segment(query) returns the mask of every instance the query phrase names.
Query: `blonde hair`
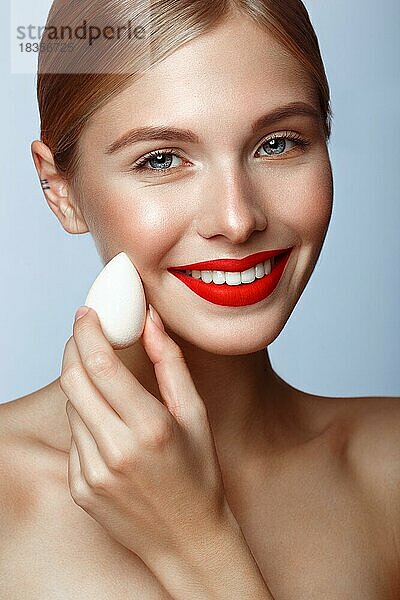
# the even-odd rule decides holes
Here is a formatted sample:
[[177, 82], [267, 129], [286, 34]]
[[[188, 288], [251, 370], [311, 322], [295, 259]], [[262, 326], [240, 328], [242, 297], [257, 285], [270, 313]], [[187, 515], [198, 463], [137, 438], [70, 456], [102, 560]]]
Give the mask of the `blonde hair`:
[[[250, 18], [263, 27], [300, 62], [314, 83], [321, 113], [326, 141], [330, 139], [332, 114], [330, 104], [330, 92], [317, 38], [306, 9], [301, 0], [84, 0], [54, 0], [49, 13], [38, 56], [37, 95], [41, 124], [41, 140], [51, 149], [58, 172], [73, 185], [79, 170], [78, 141], [89, 118], [113, 96], [123, 90], [150, 68], [171, 54], [182, 45], [202, 34], [216, 28], [221, 22], [235, 11]], [[71, 27], [99, 21], [99, 14], [101, 19], [118, 23], [126, 23], [130, 20], [136, 24], [140, 24], [151, 34], [140, 41], [140, 48], [128, 43], [125, 54], [117, 45], [115, 51], [106, 51], [107, 40], [95, 49], [96, 56], [101, 56], [102, 66], [98, 69], [93, 63], [93, 54], [87, 43], [78, 45], [78, 55], [69, 56], [69, 52], [49, 52], [46, 46], [51, 39], [51, 27], [67, 23]]]

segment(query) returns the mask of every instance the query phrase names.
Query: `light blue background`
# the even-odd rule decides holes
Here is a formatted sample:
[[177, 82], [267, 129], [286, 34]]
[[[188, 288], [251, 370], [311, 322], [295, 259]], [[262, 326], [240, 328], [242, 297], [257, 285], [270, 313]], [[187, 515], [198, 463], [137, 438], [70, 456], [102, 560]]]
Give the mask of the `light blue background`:
[[[398, 0], [380, 2], [360, 0], [327, 2], [308, 0], [306, 4], [318, 36], [331, 90], [334, 119], [330, 150], [335, 182], [334, 210], [324, 248], [310, 281], [280, 336], [269, 348], [273, 365], [278, 374], [295, 387], [311, 393], [332, 396], [400, 396], [400, 319], [399, 315], [400, 251], [399, 219], [400, 215], [400, 147], [399, 143], [400, 51], [399, 23], [400, 7]], [[45, 202], [30, 153], [30, 142], [40, 137], [34, 75], [10, 75], [9, 58], [9, 11], [3, 2], [0, 9], [2, 86], [1, 103], [3, 130], [1, 145], [0, 260], [2, 288], [0, 299], [1, 350], [0, 355], [0, 402], [11, 400], [43, 387], [59, 376], [64, 346], [72, 331], [73, 315], [102, 266], [90, 234], [74, 235], [66, 233]], [[47, 9], [51, 2], [40, 0]]]

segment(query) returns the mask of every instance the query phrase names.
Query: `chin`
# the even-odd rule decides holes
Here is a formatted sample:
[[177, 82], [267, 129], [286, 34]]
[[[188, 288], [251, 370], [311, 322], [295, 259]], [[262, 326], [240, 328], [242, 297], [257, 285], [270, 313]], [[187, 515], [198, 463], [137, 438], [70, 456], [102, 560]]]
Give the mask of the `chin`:
[[[261, 328], [258, 322], [259, 320], [248, 315], [245, 319], [244, 325], [239, 329], [232, 324], [230, 327], [228, 320], [225, 326], [221, 325], [214, 327], [210, 325], [203, 327], [192, 327], [190, 331], [186, 331], [181, 326], [175, 330], [171, 331], [173, 337], [179, 345], [187, 343], [204, 351], [212, 354], [229, 356], [230, 355], [243, 355], [255, 353], [265, 349], [270, 344], [273, 342], [282, 330], [286, 322], [281, 320], [272, 322], [266, 318], [265, 325]], [[224, 327], [225, 331], [221, 334], [221, 327]]]

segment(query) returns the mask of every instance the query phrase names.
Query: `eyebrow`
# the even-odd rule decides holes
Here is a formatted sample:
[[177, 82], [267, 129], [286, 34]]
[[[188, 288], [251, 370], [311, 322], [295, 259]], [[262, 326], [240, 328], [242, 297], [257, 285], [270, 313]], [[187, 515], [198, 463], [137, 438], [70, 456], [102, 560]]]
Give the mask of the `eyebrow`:
[[[193, 143], [199, 143], [200, 139], [198, 135], [189, 129], [181, 129], [173, 127], [153, 126], [145, 126], [130, 130], [106, 147], [105, 154], [113, 154], [139, 141], [155, 140], [178, 141]], [[268, 113], [263, 115], [253, 122], [251, 127], [254, 134], [260, 128], [268, 126], [286, 118], [294, 116], [303, 116], [311, 118], [316, 121], [321, 119], [321, 112], [309, 103], [297, 101], [276, 108]]]

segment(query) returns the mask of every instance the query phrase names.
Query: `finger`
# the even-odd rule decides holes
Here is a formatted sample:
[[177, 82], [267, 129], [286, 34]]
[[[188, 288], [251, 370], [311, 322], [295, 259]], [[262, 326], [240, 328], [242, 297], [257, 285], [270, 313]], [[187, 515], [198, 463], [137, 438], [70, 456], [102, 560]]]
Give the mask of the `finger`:
[[64, 351], [60, 384], [64, 392], [71, 403], [78, 412], [94, 439], [102, 456], [106, 458], [115, 455], [117, 442], [124, 440], [129, 434], [127, 426], [115, 412], [94, 386], [83, 367], [74, 338], [70, 337], [66, 345]]
[[71, 438], [71, 444], [69, 454], [69, 477], [70, 481], [79, 479], [83, 476], [81, 470], [79, 453], [73, 436]]
[[102, 480], [108, 471], [95, 440], [79, 414], [70, 402], [71, 401], [67, 401], [66, 406], [66, 410], [73, 436], [74, 445], [79, 456], [80, 471], [90, 486]]
[[69, 454], [68, 465], [68, 482], [71, 492], [72, 497], [77, 504], [74, 497], [77, 493], [79, 497], [86, 497], [89, 491], [89, 487], [86, 481], [83, 476], [80, 468], [79, 455], [75, 441], [73, 437], [72, 437], [70, 450]]
[[113, 409], [117, 412], [128, 427], [133, 429], [138, 428], [151, 422], [155, 419], [159, 420], [166, 416], [168, 412], [164, 405], [145, 388], [129, 370], [117, 356], [109, 342], [104, 335], [96, 310], [90, 308], [88, 313], [74, 322], [73, 335], [84, 367], [89, 377], [95, 386], [101, 393]]
[[[154, 366], [160, 392], [168, 409], [182, 425], [192, 430], [197, 427], [198, 429], [208, 425], [208, 419], [205, 405], [197, 390], [181, 349], [166, 331], [158, 328], [148, 314], [142, 337], [145, 349]], [[155, 320], [162, 325], [161, 318], [152, 306], [155, 314]]]
[[68, 483], [71, 490], [76, 489], [76, 486], [79, 485], [82, 480], [82, 474], [81, 472], [79, 454], [73, 437], [72, 435], [68, 459]]

